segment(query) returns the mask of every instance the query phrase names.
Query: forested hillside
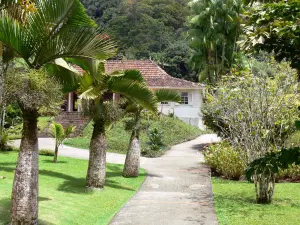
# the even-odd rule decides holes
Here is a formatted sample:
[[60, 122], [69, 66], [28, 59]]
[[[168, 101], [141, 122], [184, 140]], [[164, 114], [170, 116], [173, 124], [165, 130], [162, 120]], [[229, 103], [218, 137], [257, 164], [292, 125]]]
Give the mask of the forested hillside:
[[186, 22], [190, 12], [188, 5], [189, 0], [106, 0], [81, 0], [88, 12], [90, 16], [94, 18], [98, 24], [105, 28], [110, 35], [115, 38], [118, 43], [119, 49], [119, 58], [134, 59], [152, 59], [163, 67], [167, 72], [173, 76], [193, 80], [197, 80], [197, 74], [189, 68], [188, 63], [191, 52], [186, 36], [187, 26]]

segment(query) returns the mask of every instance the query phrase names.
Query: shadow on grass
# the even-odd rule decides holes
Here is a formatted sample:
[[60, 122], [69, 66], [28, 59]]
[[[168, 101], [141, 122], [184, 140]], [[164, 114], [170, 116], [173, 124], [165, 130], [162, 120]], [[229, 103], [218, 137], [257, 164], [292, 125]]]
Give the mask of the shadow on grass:
[[[47, 160], [42, 160], [42, 162], [50, 164], [48, 163], [50, 163], [54, 165], [57, 164], [65, 164], [69, 162], [65, 161], [61, 161], [58, 159], [59, 160], [55, 163], [53, 163], [53, 159], [45, 159]], [[51, 157], [50, 155], [49, 157]]]
[[[11, 199], [7, 198], [3, 198], [5, 199], [0, 199], [0, 224], [8, 225], [10, 222], [10, 213], [11, 203]], [[38, 223], [40, 225], [55, 225], [52, 223], [47, 221], [41, 220], [39, 220]], [[40, 201], [44, 201], [44, 199], [49, 200], [51, 199], [49, 199], [40, 197], [39, 200]]]
[[[61, 191], [71, 193], [75, 193], [79, 194], [86, 193], [85, 185], [86, 183], [85, 178], [77, 178], [63, 173], [47, 170], [39, 170], [39, 175], [41, 175], [53, 177], [62, 179], [66, 180], [61, 184], [59, 185], [58, 190]], [[110, 187], [116, 189], [121, 189], [131, 191], [135, 191], [134, 189], [128, 188], [121, 185], [117, 182], [112, 180], [110, 180], [110, 178], [117, 177], [122, 177], [122, 171], [121, 171], [119, 166], [113, 165], [107, 165], [107, 169], [111, 171], [106, 173], [107, 178], [106, 181], [105, 185], [106, 187]], [[13, 163], [0, 163], [0, 170], [2, 170], [8, 172], [13, 172], [15, 168], [15, 164]], [[9, 166], [14, 166], [12, 167], [7, 167]]]

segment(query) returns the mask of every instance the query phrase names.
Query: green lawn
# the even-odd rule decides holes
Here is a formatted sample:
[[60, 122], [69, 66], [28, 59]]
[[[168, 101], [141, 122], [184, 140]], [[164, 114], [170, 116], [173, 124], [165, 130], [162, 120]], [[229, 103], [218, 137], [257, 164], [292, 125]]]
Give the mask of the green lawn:
[[[143, 150], [147, 150], [149, 140], [147, 135], [147, 131], [151, 129], [158, 128], [158, 130], [163, 132], [163, 142], [166, 148], [173, 145], [186, 141], [191, 140], [195, 138], [204, 133], [204, 132], [195, 127], [189, 125], [178, 119], [175, 119], [165, 116], [159, 119], [143, 120], [143, 124], [148, 124], [149, 128], [141, 133], [141, 145]], [[107, 133], [108, 151], [113, 152], [126, 154], [130, 138], [130, 132], [125, 131], [123, 122], [119, 120]], [[65, 141], [63, 144], [79, 148], [88, 149], [89, 147], [90, 139], [92, 131], [92, 124], [89, 124], [84, 131], [82, 137], [73, 138]]]
[[[121, 175], [123, 165], [107, 164], [107, 181], [105, 189], [102, 191], [91, 193], [85, 192], [85, 178], [88, 161], [82, 160], [59, 157], [59, 162], [56, 164], [51, 163], [52, 157], [40, 156], [40, 175], [39, 214], [40, 224], [71, 225], [101, 225], [108, 224], [113, 217], [120, 209], [137, 191], [145, 178], [145, 171], [142, 169], [140, 178], [124, 179]], [[0, 225], [6, 225], [9, 221], [10, 201], [13, 178], [13, 173], [16, 163], [17, 153], [13, 152], [0, 152], [0, 176], [7, 177], [4, 179], [0, 179]]]
[[277, 225], [293, 225], [300, 224], [300, 183], [282, 183], [276, 184], [274, 199], [271, 205], [260, 205], [255, 203], [255, 195], [254, 184], [252, 184], [245, 182], [222, 180], [218, 178], [213, 178], [213, 184], [214, 200], [220, 225], [239, 225], [243, 224], [248, 225], [268, 225], [272, 224]]

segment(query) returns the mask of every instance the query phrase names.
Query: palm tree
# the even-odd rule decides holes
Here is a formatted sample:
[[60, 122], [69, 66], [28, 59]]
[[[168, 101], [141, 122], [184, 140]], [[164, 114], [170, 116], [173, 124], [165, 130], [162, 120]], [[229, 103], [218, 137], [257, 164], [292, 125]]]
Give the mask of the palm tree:
[[190, 28], [189, 33], [190, 41], [190, 45], [194, 52], [191, 62], [192, 61], [194, 68], [200, 71], [199, 77], [200, 81], [207, 81], [211, 84], [216, 84], [220, 77], [228, 72], [232, 66], [234, 53], [237, 51], [237, 47], [236, 43], [240, 34], [241, 29], [240, 25], [241, 21], [240, 13], [243, 11], [242, 0], [205, 0], [201, 1], [191, 1], [190, 4], [194, 15], [190, 18]]
[[60, 124], [58, 123], [53, 122], [50, 126], [50, 133], [53, 138], [55, 138], [55, 147], [53, 163], [57, 163], [58, 151], [59, 146], [61, 146], [66, 138], [67, 138], [75, 131], [76, 127], [74, 126], [69, 126], [65, 128]]
[[151, 110], [155, 110], [155, 100], [151, 91], [147, 86], [140, 72], [134, 70], [122, 72], [116, 72], [109, 75], [105, 73], [104, 62], [99, 61], [95, 61], [93, 65], [89, 67], [80, 65], [88, 70], [87, 71], [82, 78], [80, 90], [81, 94], [80, 97], [83, 101], [83, 110], [87, 111], [93, 121], [94, 125], [92, 137], [91, 136], [89, 163], [86, 181], [86, 185], [88, 189], [103, 189], [105, 182], [106, 172], [106, 149], [107, 147], [105, 133], [105, 126], [109, 120], [107, 118], [110, 113], [105, 106], [103, 98], [103, 93], [108, 92], [119, 93], [137, 102], [144, 107]]
[[[65, 64], [61, 63], [63, 58], [80, 58], [88, 60], [94, 58], [105, 59], [115, 54], [115, 47], [107, 37], [96, 27], [94, 22], [86, 13], [79, 0], [44, 0], [35, 2], [35, 11], [27, 14], [25, 19], [21, 22], [15, 19], [8, 13], [3, 13], [0, 18], [0, 41], [12, 50], [15, 56], [23, 59], [29, 68], [33, 69], [46, 68], [48, 72], [53, 72], [64, 83], [70, 82], [72, 77], [70, 72]], [[37, 126], [37, 119], [39, 115], [37, 109], [27, 109], [23, 108], [23, 132], [13, 186], [12, 197], [11, 224], [37, 224], [38, 214], [38, 149]]]
[[[133, 124], [130, 129], [132, 130], [128, 149], [124, 166], [123, 173], [123, 177], [139, 177], [140, 157], [141, 152], [140, 141], [140, 131], [141, 127], [140, 122], [142, 113], [145, 109], [144, 107], [133, 100], [128, 100], [126, 110], [127, 113], [132, 116]], [[157, 109], [157, 103], [165, 101], [172, 102], [181, 102], [181, 97], [177, 92], [170, 90], [164, 89], [160, 89], [162, 90], [157, 90], [153, 93], [155, 97], [156, 102], [155, 103], [155, 108], [154, 113]]]

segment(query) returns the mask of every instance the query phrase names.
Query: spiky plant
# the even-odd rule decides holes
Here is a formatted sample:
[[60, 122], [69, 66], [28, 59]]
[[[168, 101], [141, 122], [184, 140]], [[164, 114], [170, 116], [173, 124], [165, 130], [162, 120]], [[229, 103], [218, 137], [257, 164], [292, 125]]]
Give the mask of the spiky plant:
[[65, 129], [61, 124], [53, 122], [50, 126], [50, 133], [53, 138], [55, 138], [55, 149], [53, 162], [56, 163], [57, 161], [58, 155], [58, 151], [59, 147], [63, 144], [64, 140], [66, 139], [75, 131], [76, 127], [77, 126], [67, 126]]

